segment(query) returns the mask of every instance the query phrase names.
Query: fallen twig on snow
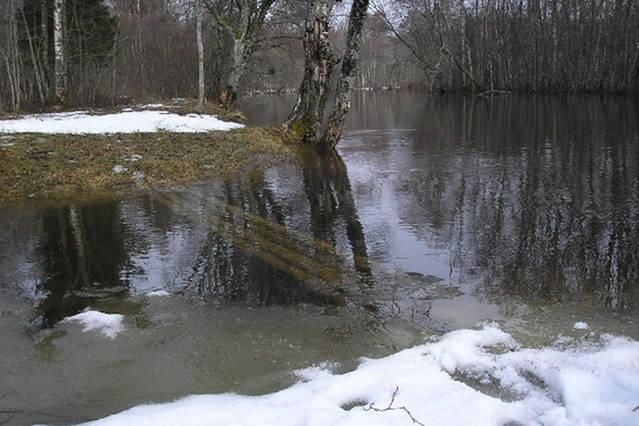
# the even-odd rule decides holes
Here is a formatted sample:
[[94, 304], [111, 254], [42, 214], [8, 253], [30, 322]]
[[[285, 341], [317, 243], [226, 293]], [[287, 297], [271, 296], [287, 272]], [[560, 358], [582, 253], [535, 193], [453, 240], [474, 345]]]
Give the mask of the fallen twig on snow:
[[413, 422], [421, 426], [426, 426], [415, 418], [409, 410], [405, 406], [397, 407], [392, 407], [394, 403], [396, 397], [399, 391], [399, 387], [396, 387], [392, 395], [391, 401], [386, 408], [381, 409], [374, 406], [374, 403], [370, 403], [368, 406], [363, 409], [366, 411], [384, 412], [389, 411], [396, 411], [400, 410], [405, 412], [410, 418]]

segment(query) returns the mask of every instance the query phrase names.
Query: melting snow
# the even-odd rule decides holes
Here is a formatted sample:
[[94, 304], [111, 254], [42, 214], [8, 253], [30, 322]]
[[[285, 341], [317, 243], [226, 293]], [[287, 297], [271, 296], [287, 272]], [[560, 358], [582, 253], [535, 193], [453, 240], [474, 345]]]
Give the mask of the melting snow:
[[164, 290], [154, 290], [156, 291], [151, 291], [146, 293], [145, 295], [148, 297], [162, 297], [169, 296], [170, 294], [170, 293]]
[[137, 162], [143, 159], [143, 156], [138, 154], [134, 154], [130, 156], [125, 158], [124, 157], [124, 161], [129, 162]]
[[151, 103], [153, 104], [148, 104], [142, 105], [142, 108], [151, 109], [165, 108], [165, 105], [160, 103]]
[[192, 133], [214, 131], [224, 131], [244, 127], [242, 124], [223, 121], [212, 115], [195, 114], [181, 115], [164, 111], [154, 110], [152, 111], [124, 111], [117, 113], [98, 115], [92, 115], [85, 111], [29, 115], [18, 119], [6, 120], [0, 120], [0, 133], [95, 134], [134, 133], [143, 132], [156, 132], [161, 131], [185, 133]]
[[98, 330], [105, 336], [112, 339], [116, 337], [124, 328], [123, 323], [124, 315], [116, 314], [108, 314], [88, 309], [81, 313], [64, 319], [63, 322], [77, 322], [83, 325], [82, 331], [86, 332], [94, 330]]
[[96, 425], [243, 425], [250, 424], [277, 425], [410, 425], [421, 424], [435, 426], [471, 424], [480, 425], [524, 424], [531, 425], [639, 425], [639, 412], [633, 410], [639, 403], [639, 342], [605, 335], [599, 345], [580, 343], [570, 348], [557, 346], [538, 349], [524, 349], [508, 334], [493, 326], [485, 326], [480, 330], [459, 330], [445, 335], [437, 341], [406, 350], [379, 360], [366, 360], [354, 371], [338, 376], [317, 367], [297, 375], [307, 380], [277, 393], [256, 397], [231, 394], [191, 396], [171, 403], [139, 406], [89, 424]]
[[589, 325], [585, 322], [579, 321], [574, 324], [573, 328], [579, 330], [585, 330], [589, 328]]

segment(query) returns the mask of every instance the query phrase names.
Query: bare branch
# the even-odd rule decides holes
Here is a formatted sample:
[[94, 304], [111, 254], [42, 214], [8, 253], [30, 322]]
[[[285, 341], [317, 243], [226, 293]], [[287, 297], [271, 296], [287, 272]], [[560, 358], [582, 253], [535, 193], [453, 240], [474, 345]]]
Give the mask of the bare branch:
[[425, 426], [424, 424], [415, 418], [412, 414], [405, 406], [397, 407], [393, 407], [394, 402], [397, 395], [399, 391], [399, 387], [396, 387], [392, 395], [391, 400], [387, 407], [383, 408], [376, 408], [372, 402], [369, 406], [365, 407], [364, 410], [367, 411], [383, 412], [392, 411], [403, 411], [409, 416], [413, 423], [417, 424], [421, 426]]

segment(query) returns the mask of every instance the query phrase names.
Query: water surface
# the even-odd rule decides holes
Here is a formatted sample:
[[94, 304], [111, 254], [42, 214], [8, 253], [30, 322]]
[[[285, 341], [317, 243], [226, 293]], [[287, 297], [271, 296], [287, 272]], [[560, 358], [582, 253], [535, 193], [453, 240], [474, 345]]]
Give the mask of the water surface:
[[[35, 201], [0, 206], [0, 423], [21, 424], [33, 422], [66, 423], [101, 417], [139, 403], [167, 401], [187, 394], [223, 392], [265, 393], [295, 382], [294, 369], [327, 362], [337, 371], [352, 369], [360, 356], [381, 356], [423, 341], [427, 336], [492, 320], [532, 345], [547, 344], [560, 334], [572, 335], [575, 321], [587, 321], [594, 330], [639, 338], [636, 322], [639, 318], [639, 110], [634, 102], [621, 98], [577, 97], [508, 97], [489, 99], [404, 93], [358, 95], [338, 157], [302, 156], [299, 163], [250, 173], [228, 181], [207, 182], [163, 191], [131, 194], [113, 199], [52, 204]], [[125, 315], [125, 331], [113, 340], [60, 321], [87, 308]], [[291, 106], [291, 98], [263, 97], [245, 105], [254, 123], [277, 123], [284, 119]], [[162, 288], [172, 295], [152, 298], [144, 294]]]

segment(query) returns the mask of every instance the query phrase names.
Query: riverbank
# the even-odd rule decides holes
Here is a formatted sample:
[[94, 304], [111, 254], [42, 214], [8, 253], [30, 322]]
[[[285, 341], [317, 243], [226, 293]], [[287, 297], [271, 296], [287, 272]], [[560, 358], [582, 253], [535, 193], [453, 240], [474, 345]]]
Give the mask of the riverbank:
[[293, 157], [292, 137], [283, 130], [274, 128], [251, 127], [229, 131], [215, 131], [204, 133], [175, 133], [163, 132], [102, 135], [46, 134], [10, 134], [0, 135], [0, 201], [30, 197], [49, 197], [60, 198], [87, 193], [111, 193], [133, 188], [159, 187], [216, 177], [225, 177], [257, 162], [264, 164], [286, 160]]

